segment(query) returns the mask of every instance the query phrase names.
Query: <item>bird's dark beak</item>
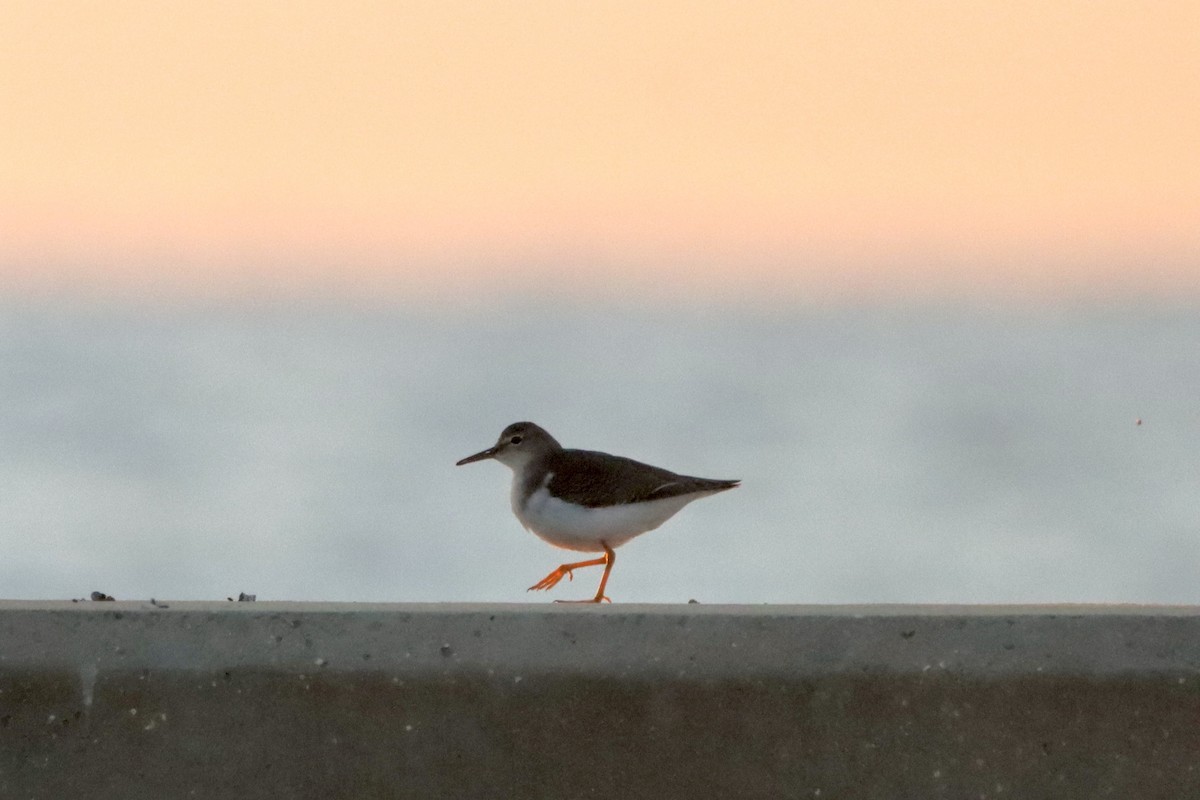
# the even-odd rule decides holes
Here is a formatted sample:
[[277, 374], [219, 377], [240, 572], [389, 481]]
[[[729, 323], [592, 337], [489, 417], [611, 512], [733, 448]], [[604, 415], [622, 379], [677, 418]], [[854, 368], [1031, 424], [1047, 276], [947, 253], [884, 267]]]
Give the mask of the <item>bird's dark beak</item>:
[[462, 459], [455, 464], [459, 466], [495, 457], [498, 447], [493, 447]]

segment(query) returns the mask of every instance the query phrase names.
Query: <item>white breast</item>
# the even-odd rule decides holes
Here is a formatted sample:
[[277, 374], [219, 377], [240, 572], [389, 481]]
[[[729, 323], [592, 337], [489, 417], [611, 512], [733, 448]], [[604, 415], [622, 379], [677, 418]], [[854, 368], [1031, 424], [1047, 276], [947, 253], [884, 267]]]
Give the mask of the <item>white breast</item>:
[[577, 506], [552, 497], [546, 487], [552, 475], [548, 475], [542, 486], [537, 489], [523, 506], [520, 502], [518, 482], [514, 481], [512, 500], [513, 511], [523, 526], [550, 544], [566, 549], [589, 552], [603, 552], [602, 541], [613, 549], [642, 533], [655, 529], [689, 503], [713, 492], [702, 492], [639, 503], [593, 508]]

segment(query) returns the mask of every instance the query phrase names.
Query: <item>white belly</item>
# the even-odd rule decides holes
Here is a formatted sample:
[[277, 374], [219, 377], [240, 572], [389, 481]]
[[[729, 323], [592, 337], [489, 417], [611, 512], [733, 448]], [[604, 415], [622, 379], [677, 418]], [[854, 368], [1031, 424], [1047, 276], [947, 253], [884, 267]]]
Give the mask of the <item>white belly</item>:
[[544, 486], [535, 491], [522, 508], [515, 484], [512, 500], [513, 511], [523, 526], [552, 545], [571, 550], [590, 552], [603, 552], [602, 541], [612, 549], [645, 532], [655, 529], [689, 503], [712, 492], [703, 492], [640, 503], [594, 508], [577, 506], [552, 497]]

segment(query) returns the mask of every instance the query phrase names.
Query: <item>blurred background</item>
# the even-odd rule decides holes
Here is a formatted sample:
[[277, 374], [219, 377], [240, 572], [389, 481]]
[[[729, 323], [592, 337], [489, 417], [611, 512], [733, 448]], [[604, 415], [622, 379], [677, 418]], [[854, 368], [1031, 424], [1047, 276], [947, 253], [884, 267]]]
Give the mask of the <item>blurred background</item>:
[[608, 593], [619, 602], [1200, 602], [1200, 48], [1200, 6], [1192, 2], [593, 2], [34, 2], [5, 0], [0, 22], [0, 597], [218, 599], [248, 591], [263, 599], [374, 601], [535, 601], [591, 595], [599, 570], [536, 597], [523, 590], [569, 556], [524, 531], [509, 511], [509, 471], [493, 462], [454, 468], [515, 420], [535, 420], [568, 446], [611, 451], [686, 473], [745, 481], [620, 549]]

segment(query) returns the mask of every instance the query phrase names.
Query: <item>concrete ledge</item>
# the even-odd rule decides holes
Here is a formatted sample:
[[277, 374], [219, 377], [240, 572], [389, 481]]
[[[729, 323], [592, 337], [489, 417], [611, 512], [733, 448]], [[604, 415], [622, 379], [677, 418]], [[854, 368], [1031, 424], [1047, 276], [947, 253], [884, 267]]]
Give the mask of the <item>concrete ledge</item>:
[[292, 604], [288, 603], [0, 603], [0, 798], [605, 797], [1071, 798], [1195, 796], [1200, 785], [1200, 609], [1189, 607], [816, 607]]

